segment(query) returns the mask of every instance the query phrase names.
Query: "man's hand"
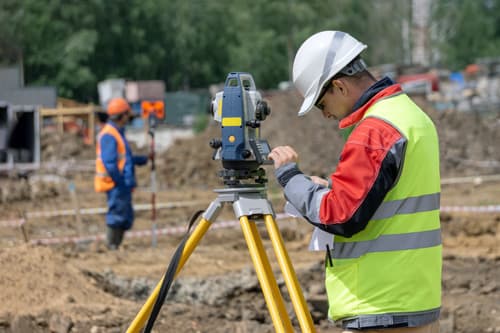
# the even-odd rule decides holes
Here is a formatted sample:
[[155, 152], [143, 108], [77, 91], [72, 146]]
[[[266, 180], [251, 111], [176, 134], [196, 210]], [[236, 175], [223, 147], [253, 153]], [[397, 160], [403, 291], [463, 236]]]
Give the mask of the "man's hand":
[[292, 147], [288, 146], [279, 146], [275, 148], [268, 154], [268, 158], [274, 161], [274, 165], [275, 169], [276, 169], [288, 163], [292, 163], [293, 162], [297, 163], [298, 161], [298, 155]]

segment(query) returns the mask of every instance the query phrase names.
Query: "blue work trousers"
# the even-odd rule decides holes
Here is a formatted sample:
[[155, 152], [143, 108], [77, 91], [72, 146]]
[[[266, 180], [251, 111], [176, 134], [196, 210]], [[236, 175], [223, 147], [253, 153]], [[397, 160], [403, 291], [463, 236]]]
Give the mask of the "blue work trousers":
[[132, 205], [132, 188], [125, 186], [116, 186], [107, 192], [107, 196], [108, 210], [106, 217], [106, 222], [107, 226], [114, 228], [118, 228], [126, 230], [130, 229], [132, 227], [134, 219], [134, 211]]

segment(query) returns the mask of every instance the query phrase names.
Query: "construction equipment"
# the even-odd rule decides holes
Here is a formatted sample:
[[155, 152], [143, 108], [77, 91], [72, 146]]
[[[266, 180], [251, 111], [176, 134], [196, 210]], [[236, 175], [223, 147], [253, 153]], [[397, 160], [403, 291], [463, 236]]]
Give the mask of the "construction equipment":
[[[150, 332], [166, 297], [171, 284], [210, 226], [216, 220], [224, 205], [228, 203], [232, 204], [234, 212], [240, 223], [273, 324], [277, 332], [293, 332], [293, 328], [258, 230], [255, 220], [262, 219], [265, 224], [288, 290], [302, 332], [315, 332], [314, 326], [299, 284], [274, 218], [275, 214], [271, 203], [267, 198], [265, 170], [259, 167], [268, 162], [267, 155], [269, 148], [267, 141], [260, 139], [260, 123], [271, 112], [256, 90], [252, 76], [247, 73], [230, 73], [227, 78], [223, 93], [218, 95], [213, 103], [217, 106], [214, 118], [221, 122], [222, 140], [212, 140], [210, 145], [217, 150], [214, 158], [222, 160], [223, 168], [219, 174], [227, 187], [214, 190], [218, 195], [203, 214], [199, 223], [190, 235], [189, 227], [185, 237], [176, 251], [164, 276], [128, 328], [127, 333], [136, 333], [141, 330], [149, 316], [144, 332]], [[190, 227], [197, 217], [196, 213], [191, 220]]]
[[13, 105], [0, 100], [0, 172], [10, 172], [15, 170], [21, 174], [36, 170], [40, 167], [40, 124], [39, 111], [37, 106], [27, 105]]
[[150, 174], [151, 192], [151, 198], [152, 212], [151, 216], [152, 226], [152, 247], [156, 247], [157, 243], [156, 226], [156, 201], [157, 185], [156, 178], [155, 155], [155, 130], [159, 120], [163, 119], [165, 115], [164, 102], [160, 100], [154, 101], [141, 101], [141, 114], [143, 119], [147, 119], [148, 123], [148, 133], [150, 137], [150, 152], [149, 156], [151, 160], [151, 170]]

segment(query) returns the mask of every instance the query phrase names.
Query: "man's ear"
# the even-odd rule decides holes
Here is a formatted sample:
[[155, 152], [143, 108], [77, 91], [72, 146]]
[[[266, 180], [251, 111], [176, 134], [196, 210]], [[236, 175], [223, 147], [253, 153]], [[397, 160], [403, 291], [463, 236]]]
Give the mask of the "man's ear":
[[338, 89], [343, 96], [347, 95], [348, 91], [348, 86], [344, 80], [340, 79], [336, 79], [332, 81], [332, 85]]

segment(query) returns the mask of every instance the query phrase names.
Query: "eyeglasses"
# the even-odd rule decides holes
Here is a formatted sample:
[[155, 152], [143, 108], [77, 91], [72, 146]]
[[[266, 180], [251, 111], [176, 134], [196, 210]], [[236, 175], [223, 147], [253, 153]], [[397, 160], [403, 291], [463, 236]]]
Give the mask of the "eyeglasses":
[[331, 81], [323, 87], [319, 95], [316, 103], [315, 104], [316, 107], [321, 110], [324, 110], [325, 105], [324, 105], [322, 101], [327, 91], [330, 87], [331, 85]]

